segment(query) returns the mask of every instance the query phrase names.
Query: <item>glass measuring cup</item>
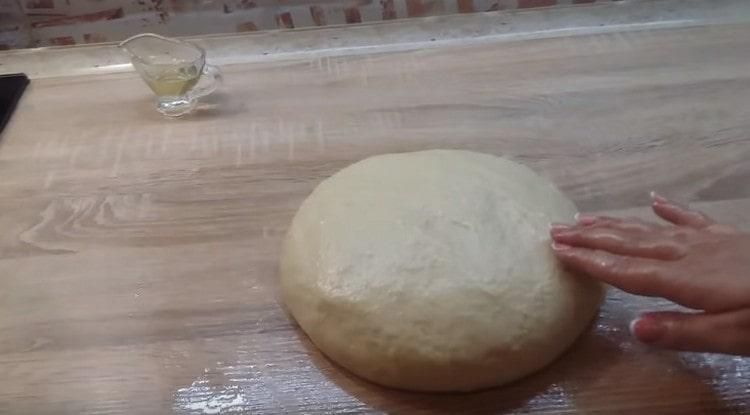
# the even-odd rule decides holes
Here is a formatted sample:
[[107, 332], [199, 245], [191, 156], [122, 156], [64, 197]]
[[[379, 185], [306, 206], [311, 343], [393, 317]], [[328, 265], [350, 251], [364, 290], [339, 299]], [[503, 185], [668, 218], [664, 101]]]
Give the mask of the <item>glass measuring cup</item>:
[[157, 97], [157, 110], [161, 113], [168, 116], [180, 116], [189, 113], [195, 109], [199, 98], [213, 92], [221, 81], [221, 71], [216, 67], [205, 63], [206, 54], [204, 50], [197, 46], [180, 40], [168, 38], [154, 34], [146, 33], [131, 37], [121, 42], [118, 46], [127, 52], [135, 69]]

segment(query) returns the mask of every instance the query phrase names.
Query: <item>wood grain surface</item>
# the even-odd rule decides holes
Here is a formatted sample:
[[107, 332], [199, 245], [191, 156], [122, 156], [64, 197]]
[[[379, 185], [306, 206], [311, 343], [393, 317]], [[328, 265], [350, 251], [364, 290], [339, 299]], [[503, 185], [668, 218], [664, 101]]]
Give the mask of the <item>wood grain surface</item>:
[[304, 413], [483, 414], [521, 413], [664, 414], [750, 413], [750, 359], [719, 355], [659, 352], [633, 342], [626, 331], [629, 320], [642, 310], [672, 308], [666, 301], [634, 297], [612, 289], [595, 324], [564, 356], [545, 370], [510, 386], [467, 395], [430, 395], [391, 391], [362, 381], [327, 361], [292, 323], [277, 301], [276, 278], [280, 239], [298, 205], [319, 181], [351, 162], [373, 154], [433, 148], [464, 148], [513, 157], [552, 179], [585, 210], [643, 214], [649, 189], [696, 203], [721, 219], [750, 227], [750, 23], [521, 41], [457, 45], [429, 50], [271, 62], [226, 67], [226, 84], [195, 116], [178, 120], [164, 119], [154, 111], [147, 87], [133, 74], [57, 78], [34, 81], [0, 142], [0, 414]]

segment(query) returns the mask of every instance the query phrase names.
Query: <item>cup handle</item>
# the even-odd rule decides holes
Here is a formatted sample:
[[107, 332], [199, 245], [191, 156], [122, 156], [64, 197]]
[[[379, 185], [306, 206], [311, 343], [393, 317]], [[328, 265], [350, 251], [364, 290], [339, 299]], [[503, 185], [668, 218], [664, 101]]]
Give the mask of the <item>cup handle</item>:
[[194, 98], [202, 97], [210, 94], [216, 90], [223, 80], [221, 70], [217, 67], [212, 65], [206, 64], [203, 69], [200, 81], [192, 91], [191, 94]]

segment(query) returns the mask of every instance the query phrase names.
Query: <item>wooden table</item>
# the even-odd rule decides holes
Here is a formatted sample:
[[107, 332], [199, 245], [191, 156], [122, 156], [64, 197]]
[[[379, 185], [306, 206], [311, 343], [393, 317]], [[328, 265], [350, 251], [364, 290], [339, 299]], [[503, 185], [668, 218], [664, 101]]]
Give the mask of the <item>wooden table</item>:
[[750, 24], [678, 28], [523, 41], [465, 44], [425, 50], [246, 64], [226, 67], [226, 85], [197, 116], [179, 120], [164, 119], [153, 111], [148, 90], [133, 73], [35, 80], [0, 144], [0, 414], [108, 413], [127, 414], [248, 412], [253, 414], [386, 412], [395, 414], [574, 413], [663, 414], [750, 413], [750, 359], [704, 354], [682, 354], [652, 350], [629, 339], [627, 324], [641, 310], [669, 308], [669, 303], [611, 291], [593, 328], [550, 368], [510, 386], [468, 395], [424, 395], [387, 390], [358, 379], [326, 361], [285, 314], [277, 301], [276, 278], [280, 239], [300, 202], [319, 181], [351, 162], [373, 154], [433, 148], [465, 148], [513, 157], [551, 178], [585, 210], [644, 212], [649, 189], [695, 202], [721, 219], [750, 226]]

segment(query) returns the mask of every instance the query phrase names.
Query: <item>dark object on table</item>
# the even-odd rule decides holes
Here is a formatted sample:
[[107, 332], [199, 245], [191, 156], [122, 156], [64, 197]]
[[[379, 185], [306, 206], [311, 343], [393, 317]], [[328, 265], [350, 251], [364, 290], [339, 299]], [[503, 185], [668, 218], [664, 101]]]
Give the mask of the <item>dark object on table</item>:
[[16, 106], [26, 87], [29, 83], [29, 80], [25, 74], [11, 74], [7, 75], [0, 75], [0, 134], [11, 117], [11, 116]]

